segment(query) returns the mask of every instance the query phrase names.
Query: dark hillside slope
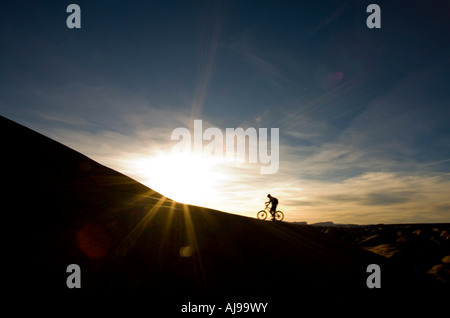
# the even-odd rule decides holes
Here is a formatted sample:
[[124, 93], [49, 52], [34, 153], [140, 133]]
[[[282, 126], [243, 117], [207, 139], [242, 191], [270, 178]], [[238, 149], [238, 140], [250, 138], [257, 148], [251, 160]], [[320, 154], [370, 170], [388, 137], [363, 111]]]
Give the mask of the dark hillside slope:
[[[295, 299], [306, 301], [307, 296], [336, 297], [340, 295], [349, 300], [350, 295], [374, 295], [374, 291], [366, 288], [367, 266], [372, 263], [379, 264], [383, 270], [383, 292], [420, 291], [429, 284], [419, 276], [395, 267], [383, 258], [338, 240], [332, 240], [312, 227], [283, 223], [272, 223], [193, 206], [183, 205], [166, 198], [126, 176], [99, 164], [79, 153], [31, 130], [1, 117], [0, 128], [4, 140], [2, 144], [3, 192], [3, 233], [7, 248], [5, 255], [7, 290], [11, 291], [10, 295], [31, 295], [36, 300], [91, 296], [99, 297], [107, 292], [116, 295], [134, 295], [135, 299], [144, 298], [155, 306], [164, 302], [173, 302], [172, 310], [179, 311], [179, 303], [198, 298], [231, 299], [270, 299], [273, 305], [282, 302], [284, 307], [296, 306]], [[82, 288], [75, 291], [66, 287], [66, 267], [70, 264], [79, 264], [82, 274]]]

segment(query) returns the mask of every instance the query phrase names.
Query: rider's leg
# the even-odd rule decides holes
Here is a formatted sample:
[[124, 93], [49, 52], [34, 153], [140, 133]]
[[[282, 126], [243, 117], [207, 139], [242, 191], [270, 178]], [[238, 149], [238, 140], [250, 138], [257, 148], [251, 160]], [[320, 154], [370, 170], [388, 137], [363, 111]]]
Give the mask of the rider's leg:
[[270, 211], [272, 218], [273, 221], [275, 221], [275, 213], [276, 211], [272, 208]]
[[272, 219], [275, 221], [276, 216], [276, 212], [277, 204], [273, 205], [272, 206], [271, 211], [272, 215]]

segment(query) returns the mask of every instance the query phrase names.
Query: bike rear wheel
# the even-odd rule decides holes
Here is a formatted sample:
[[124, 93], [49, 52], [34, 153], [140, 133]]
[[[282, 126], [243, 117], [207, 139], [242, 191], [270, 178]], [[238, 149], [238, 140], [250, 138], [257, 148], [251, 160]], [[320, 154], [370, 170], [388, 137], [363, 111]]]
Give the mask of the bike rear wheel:
[[262, 210], [257, 213], [257, 218], [261, 220], [265, 220], [267, 217], [267, 212], [264, 210]]
[[275, 216], [275, 220], [278, 221], [282, 221], [284, 218], [284, 213], [281, 211], [276, 211]]

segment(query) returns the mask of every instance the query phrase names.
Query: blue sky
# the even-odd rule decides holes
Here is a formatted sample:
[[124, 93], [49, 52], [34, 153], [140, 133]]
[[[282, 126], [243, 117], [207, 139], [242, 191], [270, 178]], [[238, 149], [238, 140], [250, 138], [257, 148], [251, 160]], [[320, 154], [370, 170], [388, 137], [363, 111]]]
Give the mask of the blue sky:
[[[174, 198], [184, 193], [183, 201], [254, 217], [269, 192], [280, 199], [280, 207], [290, 221], [361, 223], [450, 222], [450, 44], [450, 4], [444, 0], [407, 2], [396, 1], [376, 1], [381, 8], [381, 29], [368, 29], [366, 23], [368, 1], [75, 1], [81, 8], [81, 29], [68, 29], [66, 8], [72, 1], [3, 1], [0, 9], [0, 114], [61, 142]], [[166, 159], [172, 145], [170, 134], [176, 127], [191, 127], [193, 119], [201, 119], [205, 125], [223, 130], [230, 127], [280, 128], [280, 164], [277, 174], [261, 175], [255, 165], [220, 165], [181, 158]]]

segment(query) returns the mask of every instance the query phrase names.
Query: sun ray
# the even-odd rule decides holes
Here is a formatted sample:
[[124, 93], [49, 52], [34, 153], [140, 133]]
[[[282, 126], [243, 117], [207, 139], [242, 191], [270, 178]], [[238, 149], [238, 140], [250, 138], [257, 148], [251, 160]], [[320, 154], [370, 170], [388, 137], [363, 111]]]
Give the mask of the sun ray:
[[142, 218], [124, 239], [119, 244], [116, 249], [115, 254], [121, 256], [125, 256], [130, 249], [136, 242], [155, 215], [162, 205], [167, 198], [162, 196], [158, 201]]
[[203, 288], [207, 288], [206, 283], [205, 275], [201, 256], [194, 225], [190, 213], [189, 206], [184, 204], [183, 203], [183, 208], [184, 216], [188, 246], [180, 248], [180, 255], [186, 257], [193, 257], [194, 261], [194, 270], [196, 274], [200, 279], [200, 282]]
[[213, 72], [216, 56], [216, 52], [218, 47], [222, 26], [222, 9], [220, 3], [214, 3], [214, 7], [213, 14], [208, 16], [206, 20], [205, 32], [207, 32], [203, 50], [202, 49], [203, 55], [202, 64], [200, 68], [199, 78], [198, 78], [195, 89], [191, 112], [191, 123], [194, 119], [201, 118], [203, 107], [208, 90], [208, 86]]

